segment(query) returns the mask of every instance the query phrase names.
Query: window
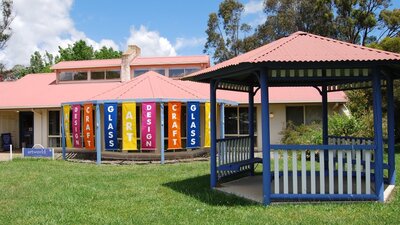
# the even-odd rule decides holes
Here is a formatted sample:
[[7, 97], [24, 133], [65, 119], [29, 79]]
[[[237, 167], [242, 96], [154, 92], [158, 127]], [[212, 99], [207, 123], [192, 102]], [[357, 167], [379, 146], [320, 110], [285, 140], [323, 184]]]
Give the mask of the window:
[[119, 70], [113, 70], [111, 71], [106, 71], [106, 78], [107, 80], [114, 79], [120, 79], [121, 75], [121, 71]]
[[103, 71], [95, 71], [91, 72], [91, 79], [94, 80], [101, 80], [105, 79], [105, 72]]
[[49, 128], [48, 133], [49, 143], [49, 147], [59, 147], [61, 146], [60, 123], [61, 123], [60, 118], [60, 111], [49, 111], [48, 114], [48, 124]]
[[165, 69], [153, 69], [155, 70], [151, 70], [162, 75], [165, 75]]
[[184, 69], [169, 69], [169, 77], [177, 77], [184, 76], [184, 71], [185, 73]]
[[200, 68], [186, 68], [185, 71], [185, 75], [186, 75], [196, 72], [200, 70]]
[[286, 109], [286, 120], [287, 122], [291, 121], [293, 124], [297, 126], [303, 124], [320, 123], [322, 120], [322, 106], [320, 105], [310, 105], [308, 106], [287, 106]]
[[61, 72], [59, 76], [59, 80], [62, 81], [82, 80], [87, 80], [88, 78], [88, 73], [86, 72]]
[[294, 125], [298, 126], [299, 125], [304, 124], [304, 110], [303, 106], [287, 106], [286, 109], [286, 120], [288, 124], [290, 120]]
[[[226, 107], [225, 110], [225, 134], [228, 135], [238, 136], [243, 135], [248, 135], [249, 133], [249, 127], [248, 112], [249, 108], [247, 107]], [[256, 119], [256, 108], [254, 108], [254, 113], [253, 117], [254, 119], [253, 124], [255, 134], [257, 132]]]
[[225, 134], [237, 134], [238, 132], [237, 126], [238, 128], [237, 121], [238, 118], [237, 113], [237, 108], [235, 107], [228, 107], [226, 108], [225, 109]]
[[148, 69], [135, 69], [134, 72], [134, 77], [140, 76], [141, 75], [149, 71]]

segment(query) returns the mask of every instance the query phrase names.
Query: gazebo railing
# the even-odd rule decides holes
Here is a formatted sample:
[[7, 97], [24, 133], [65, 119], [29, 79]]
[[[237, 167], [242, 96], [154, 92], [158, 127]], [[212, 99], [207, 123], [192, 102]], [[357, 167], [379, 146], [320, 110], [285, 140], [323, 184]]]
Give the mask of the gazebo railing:
[[271, 199], [313, 199], [317, 200], [332, 199], [342, 200], [357, 199], [375, 199], [374, 188], [371, 184], [374, 178], [373, 173], [374, 164], [372, 155], [374, 150], [374, 145], [368, 144], [362, 145], [271, 145], [271, 152], [273, 155], [273, 161], [271, 165], [271, 175], [272, 179], [271, 188]]
[[250, 144], [251, 140], [250, 136], [245, 136], [243, 137], [237, 137], [231, 138], [217, 139], [216, 151], [217, 153], [217, 171], [218, 179], [239, 173], [250, 169], [250, 165], [244, 162], [248, 162], [251, 158]]

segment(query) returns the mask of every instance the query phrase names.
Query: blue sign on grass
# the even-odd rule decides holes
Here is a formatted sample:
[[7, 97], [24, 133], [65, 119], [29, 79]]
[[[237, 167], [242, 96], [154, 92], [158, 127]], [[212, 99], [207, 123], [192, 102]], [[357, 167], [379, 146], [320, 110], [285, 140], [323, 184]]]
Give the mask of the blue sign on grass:
[[27, 157], [44, 158], [54, 158], [54, 150], [51, 148], [24, 148], [23, 147], [22, 152], [23, 157]]

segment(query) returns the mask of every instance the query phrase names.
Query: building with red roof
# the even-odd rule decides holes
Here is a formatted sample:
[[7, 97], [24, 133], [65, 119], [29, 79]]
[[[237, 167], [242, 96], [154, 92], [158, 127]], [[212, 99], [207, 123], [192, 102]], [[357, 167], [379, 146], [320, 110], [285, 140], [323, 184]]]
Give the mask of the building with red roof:
[[[90, 60], [61, 62], [53, 66], [54, 73], [40, 74], [30, 74], [16, 81], [8, 82], [0, 82], [0, 95], [4, 97], [0, 101], [0, 133], [11, 133], [13, 144], [16, 148], [29, 147], [35, 144], [40, 144], [46, 147], [62, 148], [62, 119], [61, 106], [67, 104], [74, 104], [116, 102], [120, 105], [124, 102], [133, 101], [139, 103], [153, 101], [160, 105], [172, 101], [179, 101], [183, 103], [183, 112], [188, 101], [200, 101], [201, 109], [201, 124], [205, 123], [205, 112], [204, 105], [210, 98], [209, 84], [180, 80], [184, 76], [188, 76], [212, 69], [208, 56], [146, 57], [141, 57], [139, 48], [135, 46], [130, 46], [120, 59]], [[321, 95], [315, 88], [305, 87], [271, 88], [270, 93], [270, 112], [272, 136], [270, 140], [274, 143], [279, 143], [281, 138], [280, 133], [285, 126], [287, 121], [291, 120], [299, 124], [320, 121], [321, 112]], [[248, 105], [248, 94], [241, 92], [234, 92], [227, 90], [218, 90], [219, 105], [222, 105], [218, 114], [224, 116], [219, 118], [221, 126], [218, 132], [225, 136], [239, 136], [246, 135]], [[343, 91], [329, 93], [329, 111], [342, 111], [346, 98]], [[256, 130], [260, 130], [261, 112], [259, 91], [254, 98], [256, 109]], [[161, 132], [161, 118], [158, 112], [157, 119], [157, 133]], [[182, 129], [186, 126], [185, 112], [181, 114]], [[156, 153], [160, 153], [162, 146], [158, 139]], [[187, 137], [184, 131], [181, 136], [184, 143]], [[121, 116], [119, 113], [118, 122], [120, 127]], [[165, 117], [169, 111], [165, 106]], [[203, 124], [200, 132], [205, 133]], [[202, 136], [202, 146], [204, 146], [203, 134]], [[122, 138], [119, 132], [118, 141]], [[140, 129], [139, 122], [136, 129]], [[141, 116], [139, 110], [137, 116]]]

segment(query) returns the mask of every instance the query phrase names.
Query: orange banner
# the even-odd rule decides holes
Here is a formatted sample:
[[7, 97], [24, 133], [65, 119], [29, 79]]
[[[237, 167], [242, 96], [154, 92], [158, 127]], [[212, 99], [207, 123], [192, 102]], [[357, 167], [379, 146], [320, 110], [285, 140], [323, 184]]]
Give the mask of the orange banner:
[[86, 104], [84, 104], [84, 111], [83, 132], [84, 138], [85, 148], [89, 150], [93, 150], [95, 149], [94, 142], [93, 122], [93, 105], [90, 103]]
[[169, 102], [168, 105], [168, 149], [180, 149], [182, 148], [181, 143], [181, 103], [179, 102]]

